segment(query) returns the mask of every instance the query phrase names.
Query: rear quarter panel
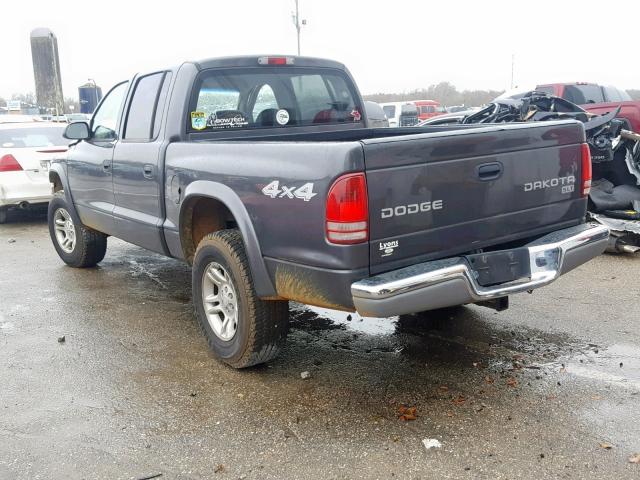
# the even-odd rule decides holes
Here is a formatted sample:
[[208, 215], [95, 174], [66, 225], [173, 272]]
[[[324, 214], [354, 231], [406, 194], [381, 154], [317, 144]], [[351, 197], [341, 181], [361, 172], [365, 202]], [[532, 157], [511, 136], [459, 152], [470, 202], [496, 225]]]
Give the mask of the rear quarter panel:
[[[178, 187], [183, 193], [190, 183], [199, 180], [221, 183], [231, 188], [244, 204], [258, 238], [263, 256], [328, 269], [354, 269], [368, 267], [368, 245], [338, 246], [327, 243], [325, 239], [325, 204], [327, 193], [335, 178], [346, 172], [364, 170], [362, 147], [358, 142], [297, 143], [259, 142], [238, 142], [182, 142], [170, 144], [166, 153], [166, 197], [167, 218], [165, 229], [176, 232], [180, 224], [180, 206], [170, 194]], [[311, 182], [314, 195], [308, 201], [288, 195], [283, 186], [293, 191]], [[274, 199], [263, 192], [264, 187], [277, 180], [281, 191]]]

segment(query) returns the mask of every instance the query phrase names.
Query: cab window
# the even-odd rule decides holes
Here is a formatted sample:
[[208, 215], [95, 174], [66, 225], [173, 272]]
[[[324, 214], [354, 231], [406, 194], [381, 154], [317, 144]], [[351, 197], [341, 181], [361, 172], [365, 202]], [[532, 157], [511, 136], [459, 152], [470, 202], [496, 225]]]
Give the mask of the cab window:
[[93, 117], [91, 124], [92, 139], [102, 141], [106, 141], [115, 140], [117, 136], [116, 127], [123, 102], [129, 83], [128, 81], [116, 85], [107, 95], [103, 100]]

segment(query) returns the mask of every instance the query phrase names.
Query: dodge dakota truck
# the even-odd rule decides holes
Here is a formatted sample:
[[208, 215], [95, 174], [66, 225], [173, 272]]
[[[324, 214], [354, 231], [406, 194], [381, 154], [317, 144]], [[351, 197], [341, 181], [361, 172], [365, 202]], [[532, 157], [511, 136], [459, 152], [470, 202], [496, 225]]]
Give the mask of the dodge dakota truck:
[[89, 123], [77, 122], [67, 126], [65, 137], [74, 141], [65, 159], [51, 164], [50, 179], [55, 194], [48, 211], [50, 236], [58, 255], [71, 267], [92, 267], [105, 257], [108, 235], [192, 264], [192, 293], [197, 319], [215, 355], [236, 369], [272, 360], [284, 343], [288, 327], [288, 300], [381, 318], [471, 303], [504, 309], [510, 294], [535, 290], [601, 253], [607, 245], [608, 229], [585, 223], [586, 197], [590, 187], [591, 164], [582, 124], [572, 121], [501, 125], [480, 125], [384, 129], [369, 128], [360, 94], [348, 70], [338, 62], [305, 57], [257, 56], [211, 59], [138, 75], [113, 87], [100, 103]]

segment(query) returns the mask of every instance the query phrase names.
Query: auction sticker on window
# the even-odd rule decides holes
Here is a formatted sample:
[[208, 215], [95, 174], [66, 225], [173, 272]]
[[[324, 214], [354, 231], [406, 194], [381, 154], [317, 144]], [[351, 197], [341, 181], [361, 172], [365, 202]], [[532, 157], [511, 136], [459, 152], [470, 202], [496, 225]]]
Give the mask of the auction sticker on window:
[[193, 129], [198, 130], [202, 130], [206, 128], [206, 116], [205, 112], [194, 111], [196, 112], [191, 112], [191, 125]]
[[276, 113], [275, 117], [276, 121], [279, 125], [287, 125], [290, 119], [290, 116], [288, 111], [284, 109], [279, 109]]

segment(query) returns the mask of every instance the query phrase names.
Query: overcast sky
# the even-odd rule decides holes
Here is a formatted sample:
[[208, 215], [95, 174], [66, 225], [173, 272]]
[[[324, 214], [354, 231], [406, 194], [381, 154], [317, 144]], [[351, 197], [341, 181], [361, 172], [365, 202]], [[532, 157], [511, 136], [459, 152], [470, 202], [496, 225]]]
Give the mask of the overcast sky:
[[[611, 2], [543, 0], [533, 2], [486, 0], [431, 1], [425, 0], [300, 0], [301, 16], [308, 21], [302, 32], [302, 54], [336, 59], [346, 64], [354, 75], [363, 94], [408, 91], [442, 81], [450, 81], [460, 89], [506, 89], [511, 84], [511, 57], [515, 54], [515, 84], [522, 86], [543, 82], [574, 81], [594, 81], [626, 88], [640, 88], [640, 78], [636, 48], [640, 2], [633, 0]], [[35, 91], [29, 40], [30, 31], [37, 27], [49, 27], [58, 38], [64, 95], [77, 97], [77, 87], [92, 78], [105, 89], [137, 72], [215, 56], [264, 53], [296, 53], [296, 37], [291, 15], [295, 0], [225, 0], [163, 2], [110, 0], [105, 2], [45, 0], [3, 1], [0, 31], [0, 96]], [[607, 5], [616, 11], [605, 12]]]

